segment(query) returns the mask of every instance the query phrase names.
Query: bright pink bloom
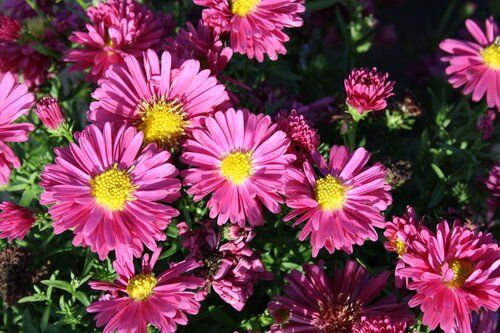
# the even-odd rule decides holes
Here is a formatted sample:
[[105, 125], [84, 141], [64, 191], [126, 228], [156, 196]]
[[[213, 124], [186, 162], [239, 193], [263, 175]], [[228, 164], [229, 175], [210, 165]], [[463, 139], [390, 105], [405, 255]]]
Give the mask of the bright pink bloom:
[[494, 127], [494, 122], [496, 118], [496, 111], [492, 109], [489, 109], [479, 120], [477, 125], [482, 137], [483, 141], [486, 141], [490, 139], [493, 133]]
[[22, 207], [10, 202], [4, 202], [0, 204], [0, 238], [8, 238], [9, 242], [14, 239], [18, 239], [22, 240], [26, 235], [29, 230], [35, 222], [33, 214], [29, 208]]
[[143, 52], [150, 48], [159, 51], [163, 40], [170, 31], [172, 23], [171, 17], [151, 12], [147, 7], [138, 3], [134, 0], [110, 0], [106, 3], [100, 2], [97, 7], [88, 7], [87, 14], [91, 23], [86, 25], [86, 31], [73, 32], [70, 40], [83, 46], [83, 48], [70, 50], [63, 60], [76, 63], [69, 70], [74, 71], [80, 71], [90, 69], [86, 80], [97, 82], [112, 64], [123, 64], [125, 56], [129, 55], [142, 59]]
[[294, 210], [285, 217], [284, 222], [303, 215], [294, 222], [295, 226], [307, 221], [300, 234], [299, 240], [303, 241], [311, 234], [310, 242], [313, 248], [313, 257], [317, 256], [320, 249], [326, 247], [329, 253], [333, 253], [337, 249], [341, 249], [348, 253], [352, 253], [354, 244], [362, 245], [367, 238], [375, 241], [378, 237], [374, 227], [383, 228], [385, 224], [385, 219], [381, 211], [385, 210], [392, 202], [390, 188], [385, 179], [385, 167], [378, 162], [370, 167], [364, 167], [372, 155], [363, 148], [359, 148], [351, 154], [346, 146], [333, 146], [330, 152], [330, 157], [328, 166], [320, 153], [314, 153], [313, 157], [322, 175], [318, 178], [309, 160], [304, 162], [304, 172], [294, 168], [289, 170], [289, 180], [286, 186], [286, 204]]
[[278, 129], [283, 131], [290, 138], [291, 142], [287, 152], [295, 155], [297, 159], [295, 160], [294, 165], [301, 167], [305, 160], [311, 160], [310, 156], [312, 151], [314, 151], [319, 147], [320, 141], [320, 137], [317, 133], [317, 130], [311, 127], [307, 120], [305, 120], [303, 115], [299, 115], [296, 110], [291, 110], [288, 114], [284, 112], [279, 113], [277, 119]]
[[178, 325], [186, 325], [188, 321], [186, 314], [194, 315], [198, 313], [200, 306], [199, 302], [195, 300], [195, 293], [187, 290], [199, 288], [203, 284], [203, 279], [184, 274], [198, 267], [199, 263], [193, 260], [189, 260], [177, 263], [156, 277], [152, 271], [160, 253], [160, 247], [153, 254], [150, 261], [147, 254], [143, 255], [141, 272], [136, 274], [132, 262], [127, 265], [115, 261], [113, 265], [118, 276], [114, 283], [93, 281], [89, 283], [92, 289], [105, 291], [109, 293], [106, 297], [91, 304], [86, 310], [91, 313], [98, 313], [95, 317], [97, 327], [105, 326], [103, 333], [111, 333], [117, 331], [121, 333], [133, 332], [142, 333], [148, 332], [148, 323], [157, 328], [163, 333], [172, 333], [176, 331]]
[[226, 302], [241, 312], [248, 298], [252, 295], [255, 283], [260, 280], [272, 280], [272, 273], [268, 272], [262, 262], [260, 254], [251, 249], [248, 244], [256, 234], [251, 228], [241, 228], [237, 226], [230, 226], [234, 229], [228, 231], [231, 236], [237, 234], [236, 238], [224, 241], [222, 233], [214, 228], [212, 220], [207, 220], [201, 223], [203, 227], [190, 230], [184, 222], [178, 223], [179, 234], [184, 240], [182, 246], [190, 251], [188, 258], [193, 258], [203, 262], [204, 266], [196, 271], [205, 278], [205, 285], [197, 296], [197, 300], [205, 299], [211, 288]]
[[348, 332], [365, 333], [366, 322], [370, 323], [375, 326], [377, 322], [386, 318], [393, 326], [403, 327], [412, 322], [413, 318], [407, 305], [398, 303], [395, 295], [389, 295], [375, 300], [381, 293], [385, 287], [390, 273], [387, 271], [373, 278], [364, 268], [352, 261], [348, 261], [344, 269], [336, 269], [332, 281], [325, 273], [322, 261], [319, 265], [311, 264], [303, 266], [305, 273], [294, 270], [286, 278], [289, 285], [283, 288], [285, 296], [276, 296], [268, 306], [269, 313], [273, 316], [276, 324], [272, 326], [270, 332], [275, 333], [305, 332], [309, 333]]
[[130, 127], [113, 127], [107, 122], [100, 128], [92, 124], [75, 135], [77, 144], [71, 143], [69, 147], [56, 149], [56, 164], [48, 165], [44, 168], [40, 184], [45, 190], [41, 197], [41, 204], [50, 204], [49, 212], [54, 220], [53, 226], [56, 235], [70, 229], [77, 235], [73, 240], [74, 245], [90, 246], [91, 251], [98, 253], [100, 259], [104, 260], [110, 251], [115, 251], [117, 259], [129, 263], [133, 256], [139, 257], [143, 250], [143, 244], [153, 251], [157, 248], [155, 241], [166, 240], [164, 231], [170, 222], [171, 218], [179, 214], [177, 210], [160, 202], [176, 200], [180, 195], [180, 181], [175, 177], [179, 171], [168, 162], [171, 153], [157, 148], [155, 144], [150, 144], [143, 147], [143, 134]]
[[285, 27], [289, 28], [302, 26], [303, 22], [299, 15], [305, 11], [304, 0], [194, 0], [195, 4], [206, 7], [202, 13], [205, 24], [223, 33], [230, 33], [231, 48], [238, 53], [247, 55], [250, 60], [255, 57], [257, 61], [262, 62], [266, 53], [271, 60], [277, 60], [278, 54], [287, 54], [284, 45], [290, 38], [282, 31]]
[[165, 44], [164, 49], [176, 56], [176, 62], [175, 67], [179, 67], [184, 61], [191, 59], [196, 59], [207, 68], [215, 75], [216, 75], [226, 67], [233, 54], [232, 48], [224, 47], [223, 43], [220, 39], [220, 33], [207, 26], [204, 25], [203, 21], [199, 21], [197, 29], [191, 23], [187, 21], [188, 31], [180, 28], [176, 38], [168, 37]]
[[19, 22], [7, 16], [3, 15], [0, 14], [0, 42], [10, 42], [14, 41], [18, 38], [19, 38], [22, 26]]
[[409, 249], [402, 257], [406, 266], [400, 270], [401, 275], [410, 278], [409, 289], [416, 291], [416, 295], [408, 302], [411, 307], [419, 306], [423, 314], [423, 323], [433, 330], [439, 325], [445, 333], [449, 333], [456, 329], [463, 333], [472, 333], [471, 324], [472, 311], [477, 312], [482, 308], [497, 312], [500, 305], [500, 249], [494, 240], [492, 234], [476, 233], [462, 226], [457, 219], [451, 230], [446, 220], [438, 223], [436, 235], [430, 234], [426, 237], [422, 237], [420, 241], [414, 240]]
[[0, 73], [0, 185], [4, 185], [8, 183], [12, 167], [18, 168], [22, 165], [14, 152], [5, 142], [23, 142], [28, 140], [29, 132], [34, 131], [34, 125], [29, 123], [12, 123], [27, 112], [33, 104], [34, 100], [34, 95], [28, 92], [28, 87], [24, 84], [17, 84], [13, 75], [9, 73], [4, 74]]
[[210, 75], [210, 70], [200, 70], [200, 63], [195, 60], [189, 60], [183, 63], [179, 69], [172, 69], [172, 58], [169, 52], [162, 52], [161, 63], [155, 51], [149, 50], [145, 54], [143, 64], [131, 56], [125, 58], [123, 66], [114, 64], [99, 83], [99, 88], [91, 95], [99, 101], [91, 103], [89, 118], [92, 122], [101, 123], [106, 121], [133, 125], [145, 133], [145, 142], [155, 142], [162, 146], [169, 147], [176, 146], [194, 128], [199, 126], [201, 120], [212, 113], [223, 103], [229, 99], [224, 86], [218, 83], [216, 78]]
[[387, 316], [381, 317], [382, 316], [372, 318], [364, 317], [361, 318], [359, 324], [356, 325], [355, 329], [353, 329], [353, 333], [406, 333], [408, 324], [406, 321], [392, 321], [390, 317], [386, 315]]
[[55, 130], [64, 122], [64, 118], [58, 102], [55, 98], [51, 97], [43, 97], [36, 105], [37, 109], [36, 113], [46, 127], [51, 130]]
[[210, 218], [217, 218], [218, 224], [222, 225], [229, 220], [244, 227], [246, 220], [252, 226], [263, 225], [264, 219], [262, 208], [262, 204], [275, 214], [280, 213], [280, 204], [284, 202], [280, 195], [283, 191], [284, 179], [289, 164], [296, 158], [290, 154], [286, 154], [290, 141], [283, 132], [276, 129], [269, 116], [251, 114], [246, 110], [238, 110], [230, 109], [225, 112], [217, 112], [214, 117], [206, 118], [206, 129], [197, 129], [192, 132], [193, 139], [188, 139], [184, 145], [184, 152], [181, 157], [182, 162], [193, 167], [183, 171], [184, 184], [190, 187], [186, 193], [194, 196], [194, 201], [199, 201], [209, 194], [213, 194], [206, 205], [210, 210]]
[[371, 70], [367, 68], [353, 69], [346, 80], [344, 80], [344, 85], [347, 97], [346, 102], [348, 105], [357, 110], [359, 114], [371, 111], [376, 111], [385, 109], [387, 105], [386, 99], [393, 95], [392, 91], [395, 83], [396, 82], [388, 80], [388, 73], [377, 72], [377, 68], [373, 67]]
[[489, 107], [495, 107], [500, 108], [500, 38], [497, 25], [491, 16], [486, 22], [486, 34], [473, 20], [467, 20], [466, 25], [467, 29], [476, 42], [451, 39], [446, 39], [440, 43], [440, 48], [450, 54], [442, 58], [442, 61], [450, 63], [445, 72], [450, 76], [449, 81], [455, 88], [464, 86], [463, 93], [467, 95], [472, 93], [472, 100], [477, 102], [481, 100], [486, 93], [486, 100]]

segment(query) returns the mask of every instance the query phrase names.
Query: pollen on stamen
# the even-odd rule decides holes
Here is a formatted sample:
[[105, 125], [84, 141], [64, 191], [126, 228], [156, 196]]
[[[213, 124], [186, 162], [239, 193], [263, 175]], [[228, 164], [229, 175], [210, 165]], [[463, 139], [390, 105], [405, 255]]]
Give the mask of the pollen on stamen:
[[244, 153], [239, 151], [228, 154], [225, 158], [223, 158], [221, 163], [220, 168], [222, 175], [228, 180], [232, 181], [234, 184], [239, 185], [243, 183], [252, 173], [251, 156], [251, 152]]
[[341, 181], [329, 174], [325, 177], [317, 180], [314, 190], [315, 199], [323, 210], [328, 210], [332, 211], [337, 209], [342, 208], [345, 198], [345, 191], [346, 189]]
[[130, 176], [126, 170], [120, 170], [116, 163], [112, 168], [98, 175], [90, 180], [91, 190], [91, 194], [95, 198], [97, 203], [105, 208], [113, 211], [118, 210], [122, 210], [125, 206], [125, 202], [133, 200], [133, 193], [136, 187], [132, 183]]
[[249, 13], [253, 11], [255, 8], [260, 2], [260, 0], [233, 0], [229, 3], [231, 3], [231, 9], [232, 13], [239, 16], [244, 17]]
[[140, 301], [144, 300], [148, 298], [153, 294], [153, 290], [157, 283], [157, 279], [154, 276], [145, 274], [137, 274], [130, 279], [127, 286], [126, 291], [129, 296], [135, 300], [139, 300]]

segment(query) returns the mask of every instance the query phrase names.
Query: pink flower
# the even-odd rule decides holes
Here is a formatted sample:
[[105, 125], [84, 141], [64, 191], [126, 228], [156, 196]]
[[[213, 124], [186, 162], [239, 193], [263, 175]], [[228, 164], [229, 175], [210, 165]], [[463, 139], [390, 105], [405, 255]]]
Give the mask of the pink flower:
[[147, 253], [142, 258], [142, 271], [136, 275], [132, 263], [126, 265], [116, 261], [112, 263], [118, 276], [114, 283], [93, 281], [89, 283], [92, 289], [106, 291], [110, 294], [103, 299], [93, 303], [86, 309], [90, 313], [98, 313], [95, 317], [97, 327], [105, 326], [103, 333], [109, 333], [117, 331], [121, 333], [132, 332], [146, 333], [148, 329], [148, 323], [164, 333], [172, 333], [176, 331], [178, 325], [186, 325], [188, 321], [186, 314], [194, 315], [198, 313], [200, 306], [199, 302], [194, 299], [195, 293], [187, 290], [199, 288], [203, 284], [203, 279], [184, 274], [200, 266], [195, 260], [189, 260], [177, 263], [156, 277], [152, 271], [160, 253], [160, 247], [153, 254], [150, 261]]
[[100, 128], [92, 124], [75, 135], [76, 144], [71, 143], [69, 147], [56, 149], [56, 164], [48, 165], [44, 168], [40, 184], [45, 190], [41, 197], [41, 204], [52, 204], [48, 211], [54, 220], [53, 227], [56, 234], [71, 229], [76, 236], [73, 240], [74, 245], [90, 246], [90, 249], [98, 254], [101, 260], [105, 259], [109, 252], [114, 250], [119, 261], [130, 262], [133, 256], [139, 257], [143, 250], [143, 244], [153, 251], [157, 248], [155, 241], [165, 240], [165, 230], [171, 218], [179, 214], [177, 210], [160, 202], [176, 200], [180, 195], [180, 181], [175, 177], [178, 172], [174, 166], [167, 162], [171, 153], [157, 148], [155, 144], [148, 144], [143, 149], [143, 134], [130, 127], [122, 126], [118, 128], [106, 123]]
[[[500, 332], [497, 327], [499, 320], [499, 313], [491, 311], [481, 311], [481, 313], [473, 313], [472, 320], [472, 333], [496, 333]], [[452, 333], [460, 333], [460, 330], [456, 330]]]
[[34, 100], [33, 94], [29, 93], [26, 84], [17, 84], [12, 74], [8, 73], [4, 74], [0, 73], [0, 185], [4, 185], [8, 183], [12, 167], [18, 168], [22, 165], [14, 152], [5, 142], [23, 142], [28, 140], [29, 132], [34, 131], [34, 125], [29, 123], [12, 123], [27, 112], [33, 104]]
[[481, 100], [486, 93], [487, 106], [500, 108], [500, 65], [500, 38], [497, 25], [491, 16], [486, 22], [486, 32], [485, 34], [473, 20], [466, 20], [466, 25], [467, 29], [475, 41], [466, 41], [451, 39], [446, 39], [440, 43], [440, 48], [449, 54], [441, 59], [449, 64], [445, 72], [450, 76], [449, 81], [455, 88], [464, 86], [463, 93], [467, 95], [472, 93], [472, 100], [477, 102]]
[[220, 33], [204, 25], [203, 21], [199, 21], [197, 29], [191, 23], [187, 21], [188, 31], [180, 28], [176, 38], [168, 37], [165, 44], [164, 49], [176, 56], [176, 63], [175, 67], [179, 67], [184, 61], [191, 59], [196, 59], [207, 68], [211, 70], [214, 75], [218, 75], [227, 65], [233, 54], [232, 48], [224, 47], [223, 43], [220, 39]]
[[398, 303], [395, 296], [391, 294], [375, 300], [381, 293], [385, 287], [390, 273], [386, 271], [374, 278], [362, 267], [352, 261], [348, 261], [344, 269], [336, 269], [332, 280], [326, 275], [322, 261], [319, 265], [311, 264], [303, 266], [305, 274], [294, 269], [286, 278], [289, 285], [284, 287], [284, 296], [275, 297], [268, 305], [268, 309], [275, 321], [275, 325], [271, 326], [270, 333], [306, 332], [311, 333], [338, 332], [368, 332], [364, 329], [368, 322], [372, 326], [378, 325], [378, 321], [384, 322], [385, 318], [394, 326], [403, 327], [412, 322], [413, 318], [407, 305]]
[[430, 234], [419, 241], [414, 240], [410, 248], [402, 257], [406, 266], [400, 270], [402, 276], [410, 278], [409, 289], [416, 291], [416, 295], [410, 300], [409, 305], [413, 307], [419, 306], [423, 314], [423, 323], [433, 330], [439, 325], [445, 333], [454, 332], [455, 328], [464, 333], [472, 333], [471, 322], [472, 311], [477, 312], [482, 308], [497, 312], [500, 305], [500, 249], [494, 240], [492, 234], [476, 233], [462, 226], [457, 219], [450, 231], [447, 221], [443, 221], [438, 224], [436, 235]]
[[494, 127], [494, 122], [496, 118], [496, 111], [492, 109], [490, 109], [482, 116], [481, 116], [478, 122], [477, 126], [481, 134], [483, 141], [486, 141], [490, 139], [493, 133]]
[[286, 133], [291, 142], [287, 152], [294, 154], [297, 158], [293, 164], [301, 168], [303, 162], [307, 159], [310, 160], [311, 152], [316, 150], [319, 146], [320, 142], [320, 137], [317, 133], [317, 130], [311, 127], [309, 123], [305, 120], [303, 115], [299, 115], [296, 110], [291, 110], [289, 114], [282, 112], [278, 114], [277, 123], [279, 129]]
[[384, 236], [388, 241], [384, 243], [386, 250], [397, 253], [399, 257], [396, 267], [395, 275], [396, 279], [395, 283], [397, 288], [401, 288], [404, 284], [407, 289], [408, 286], [408, 279], [401, 276], [399, 272], [401, 268], [405, 267], [404, 261], [400, 258], [406, 253], [408, 247], [410, 247], [415, 239], [419, 239], [430, 232], [422, 225], [423, 219], [418, 220], [415, 210], [411, 206], [407, 206], [406, 213], [401, 217], [394, 216], [391, 222], [386, 222], [385, 227]]
[[113, 65], [99, 83], [99, 88], [91, 95], [99, 101], [91, 103], [89, 119], [94, 122], [101, 123], [107, 121], [132, 125], [144, 132], [145, 142], [155, 142], [164, 147], [176, 146], [193, 128], [198, 127], [202, 119], [213, 112], [223, 103], [229, 99], [224, 86], [218, 83], [215, 77], [210, 75], [210, 70], [200, 70], [200, 63], [195, 60], [189, 60], [183, 63], [179, 69], [172, 69], [172, 58], [169, 52], [164, 52], [161, 57], [161, 64], [156, 53], [149, 49], [145, 54], [143, 64], [131, 56], [125, 58], [123, 66]]
[[251, 114], [246, 110], [238, 110], [230, 109], [226, 112], [217, 112], [214, 116], [205, 120], [206, 128], [193, 130], [193, 139], [188, 139], [184, 145], [184, 152], [181, 157], [182, 162], [193, 167], [183, 171], [184, 184], [190, 187], [186, 193], [194, 196], [196, 202], [208, 195], [213, 194], [206, 205], [210, 210], [210, 218], [217, 218], [218, 225], [222, 225], [229, 220], [244, 227], [246, 220], [252, 226], [263, 225], [264, 219], [262, 208], [262, 204], [275, 214], [280, 213], [280, 204], [284, 202], [280, 195], [283, 191], [284, 179], [289, 163], [293, 162], [294, 156], [286, 153], [290, 142], [284, 132], [276, 130], [276, 125], [272, 124], [269, 116]]
[[300, 234], [299, 240], [303, 241], [311, 234], [310, 242], [313, 248], [313, 257], [317, 256], [320, 249], [324, 247], [332, 254], [338, 248], [352, 254], [352, 244], [362, 245], [367, 238], [375, 241], [378, 237], [374, 227], [383, 228], [385, 224], [385, 219], [381, 212], [391, 204], [390, 186], [386, 184], [385, 175], [385, 168], [378, 162], [370, 167], [364, 167], [372, 155], [362, 147], [350, 154], [348, 148], [343, 146], [333, 146], [330, 152], [329, 165], [325, 163], [323, 157], [316, 152], [313, 157], [322, 175], [318, 178], [309, 161], [304, 161], [304, 172], [294, 168], [289, 171], [286, 195], [286, 205], [294, 210], [286, 216], [283, 221], [288, 221], [296, 217], [301, 216], [294, 222], [295, 226], [307, 221]]
[[488, 178], [486, 179], [484, 183], [486, 187], [489, 191], [489, 196], [487, 200], [487, 208], [488, 206], [487, 215], [487, 221], [491, 221], [493, 218], [496, 211], [500, 206], [500, 160], [494, 163], [489, 172]]
[[358, 324], [353, 331], [353, 333], [406, 333], [407, 323], [406, 321], [397, 321], [393, 322], [390, 317], [386, 315], [387, 316], [380, 316], [372, 318], [362, 317]]
[[90, 69], [86, 80], [97, 82], [112, 64], [124, 64], [124, 58], [128, 55], [138, 58], [142, 58], [143, 52], [150, 48], [159, 51], [162, 41], [170, 31], [172, 23], [171, 17], [151, 12], [147, 7], [140, 4], [133, 0], [110, 0], [106, 3], [100, 2], [97, 7], [88, 7], [87, 14], [91, 23], [86, 25], [86, 32], [80, 31], [73, 32], [70, 40], [84, 47], [83, 48], [70, 50], [63, 60], [76, 63], [69, 70], [74, 71], [80, 71]]
[[203, 19], [206, 25], [210, 26], [221, 32], [230, 34], [231, 48], [238, 53], [247, 55], [249, 59], [255, 58], [261, 63], [264, 59], [266, 53], [270, 59], [277, 60], [278, 54], [287, 54], [284, 45], [290, 38], [282, 31], [285, 27], [289, 28], [302, 26], [303, 22], [299, 15], [305, 11], [304, 0], [195, 0], [194, 3], [208, 8], [203, 10]]
[[371, 111], [376, 111], [385, 109], [387, 105], [386, 99], [393, 95], [392, 91], [395, 83], [396, 82], [388, 80], [388, 73], [377, 72], [377, 68], [373, 67], [371, 70], [367, 68], [353, 69], [346, 80], [344, 80], [344, 85], [347, 97], [346, 102], [349, 106], [357, 110], [359, 114]]
[[212, 220], [207, 220], [201, 223], [202, 227], [190, 231], [187, 225], [183, 221], [178, 226], [183, 243], [183, 247], [190, 251], [189, 258], [193, 258], [203, 262], [203, 268], [197, 270], [206, 280], [205, 285], [198, 294], [197, 300], [205, 299], [211, 287], [226, 302], [240, 312], [243, 308], [248, 298], [252, 295], [255, 283], [260, 280], [272, 280], [272, 273], [267, 272], [259, 254], [250, 248], [247, 244], [255, 237], [255, 232], [250, 228], [241, 228], [232, 225], [230, 233], [238, 233], [237, 238], [226, 242], [223, 241], [221, 232], [214, 229]]
[[0, 42], [10, 42], [14, 41], [18, 38], [19, 38], [22, 26], [19, 22], [9, 17], [4, 15], [0, 15]]
[[37, 109], [36, 113], [46, 127], [51, 130], [55, 130], [64, 122], [64, 118], [58, 102], [55, 98], [51, 97], [43, 97], [36, 105]]
[[29, 208], [22, 207], [10, 202], [4, 202], [0, 204], [0, 238], [8, 238], [9, 242], [14, 239], [18, 239], [22, 240], [26, 235], [29, 230], [35, 222], [33, 214]]

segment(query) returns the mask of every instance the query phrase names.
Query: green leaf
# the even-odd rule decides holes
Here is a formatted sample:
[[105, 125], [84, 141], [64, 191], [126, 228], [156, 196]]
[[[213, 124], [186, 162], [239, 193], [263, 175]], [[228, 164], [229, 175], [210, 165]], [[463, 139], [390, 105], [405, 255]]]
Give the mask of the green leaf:
[[37, 295], [27, 296], [22, 298], [17, 302], [19, 303], [23, 303], [36, 302], [45, 301], [48, 299], [42, 294], [35, 294]]
[[41, 320], [40, 327], [42, 332], [45, 332], [47, 328], [48, 322], [49, 321], [52, 307], [53, 306], [49, 303], [45, 309]]
[[431, 166], [434, 171], [440, 180], [445, 181], [446, 181], [446, 177], [442, 170], [435, 164], [433, 163], [431, 163]]
[[74, 293], [73, 296], [85, 306], [87, 307], [90, 303], [90, 302], [84, 292], [80, 291], [78, 291]]
[[74, 289], [72, 285], [69, 283], [65, 281], [59, 280], [42, 280], [41, 282], [46, 285], [49, 286], [50, 286], [67, 291], [68, 293], [72, 294], [74, 293]]

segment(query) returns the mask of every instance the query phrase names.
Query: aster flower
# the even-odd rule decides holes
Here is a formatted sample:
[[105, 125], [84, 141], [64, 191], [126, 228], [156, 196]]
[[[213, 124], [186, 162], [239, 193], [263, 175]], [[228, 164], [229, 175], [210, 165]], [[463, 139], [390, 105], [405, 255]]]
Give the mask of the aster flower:
[[166, 38], [165, 50], [176, 56], [174, 67], [177, 67], [185, 61], [191, 59], [196, 59], [207, 68], [215, 75], [222, 71], [227, 65], [233, 54], [232, 48], [224, 47], [223, 43], [220, 39], [220, 33], [205, 25], [201, 20], [196, 29], [191, 22], [187, 22], [188, 31], [181, 28], [178, 32], [176, 38], [170, 37]]
[[401, 275], [410, 278], [409, 289], [416, 291], [416, 295], [408, 302], [411, 307], [419, 306], [423, 314], [422, 322], [432, 330], [439, 326], [446, 333], [452, 332], [456, 329], [463, 333], [472, 333], [471, 322], [472, 311], [477, 312], [482, 308], [493, 311], [497, 311], [500, 305], [500, 272], [498, 268], [500, 264], [500, 249], [494, 240], [492, 234], [480, 232], [476, 233], [464, 227], [457, 219], [451, 229], [445, 220], [438, 224], [436, 235], [430, 234], [418, 241], [414, 240], [410, 249], [401, 257], [407, 267], [400, 269]]
[[29, 208], [22, 207], [10, 202], [4, 202], [0, 204], [0, 238], [8, 238], [9, 241], [16, 239], [22, 240], [26, 235], [30, 228], [31, 228], [35, 221], [33, 214]]
[[23, 142], [28, 140], [29, 132], [34, 131], [34, 125], [29, 123], [12, 123], [27, 112], [33, 104], [34, 100], [33, 94], [29, 93], [26, 84], [17, 84], [13, 75], [9, 73], [4, 74], [0, 73], [0, 185], [4, 185], [8, 183], [11, 172], [11, 167], [18, 168], [22, 165], [14, 152], [5, 142]]
[[177, 145], [194, 127], [198, 127], [202, 119], [213, 112], [220, 105], [229, 99], [224, 86], [217, 83], [216, 77], [210, 76], [210, 70], [200, 71], [200, 63], [195, 60], [189, 60], [183, 63], [178, 70], [172, 70], [172, 58], [169, 52], [163, 52], [160, 63], [158, 56], [154, 51], [148, 50], [145, 54], [143, 63], [139, 63], [133, 56], [126, 57], [123, 66], [115, 65], [110, 69], [99, 83], [99, 88], [91, 95], [99, 101], [91, 103], [89, 115], [90, 120], [97, 123], [108, 121], [132, 125], [144, 132], [145, 142], [155, 142], [164, 147], [171, 147]]
[[278, 113], [277, 121], [278, 129], [286, 133], [291, 142], [287, 152], [296, 155], [295, 165], [300, 167], [305, 160], [310, 158], [310, 154], [319, 147], [320, 141], [320, 137], [317, 133], [317, 130], [311, 127], [309, 123], [305, 120], [303, 115], [299, 115], [296, 110], [291, 110], [289, 114], [282, 112]]
[[44, 125], [50, 130], [57, 130], [59, 126], [63, 124], [64, 118], [58, 102], [56, 98], [50, 97], [43, 97], [36, 105], [37, 110], [36, 114], [41, 120]]
[[125, 56], [129, 55], [142, 59], [143, 52], [150, 48], [159, 51], [162, 42], [171, 29], [172, 22], [171, 17], [151, 12], [147, 7], [138, 3], [134, 0], [110, 0], [106, 3], [101, 2], [95, 7], [88, 7], [87, 15], [91, 23], [86, 25], [86, 31], [74, 31], [70, 40], [84, 47], [83, 48], [71, 50], [66, 54], [64, 61], [75, 62], [69, 71], [79, 71], [90, 69], [86, 80], [97, 82], [112, 64], [123, 64]]
[[9, 17], [4, 15], [0, 15], [0, 42], [9, 42], [14, 41], [18, 38], [19, 38], [22, 26], [21, 25], [18, 21]]
[[130, 332], [137, 332], [146, 333], [148, 323], [165, 333], [171, 333], [176, 331], [178, 325], [186, 325], [188, 321], [186, 314], [198, 314], [200, 304], [194, 299], [195, 293], [187, 290], [195, 289], [201, 286], [204, 280], [185, 274], [199, 266], [195, 260], [189, 260], [178, 263], [157, 276], [152, 272], [161, 250], [159, 247], [153, 254], [151, 260], [147, 254], [143, 255], [141, 272], [136, 274], [133, 267], [115, 261], [113, 265], [118, 276], [114, 283], [100, 282], [90, 282], [91, 289], [102, 290], [110, 293], [108, 297], [93, 303], [86, 309], [90, 313], [98, 313], [95, 317], [97, 327], [105, 326], [104, 333], [109, 333], [117, 331], [121, 333]]
[[492, 17], [486, 19], [486, 30], [484, 33], [479, 26], [472, 20], [466, 20], [466, 26], [467, 30], [474, 39], [474, 41], [467, 41], [451, 39], [446, 39], [440, 43], [440, 48], [448, 54], [440, 60], [450, 64], [445, 71], [450, 76], [449, 81], [455, 89], [464, 85], [463, 92], [465, 95], [472, 94], [472, 101], [480, 101], [486, 94], [486, 100], [489, 107], [495, 107], [500, 108], [500, 78], [500, 37], [497, 25]]
[[388, 80], [388, 73], [378, 72], [377, 68], [373, 67], [371, 70], [367, 68], [353, 69], [346, 80], [344, 80], [344, 85], [347, 97], [346, 102], [348, 106], [354, 109], [358, 114], [362, 115], [367, 112], [372, 111], [376, 111], [385, 109], [387, 105], [386, 99], [394, 94], [392, 92], [395, 82]]
[[130, 127], [122, 126], [118, 128], [106, 123], [100, 128], [92, 124], [75, 136], [77, 143], [71, 143], [69, 147], [56, 149], [56, 164], [48, 165], [44, 168], [40, 184], [44, 189], [40, 203], [52, 205], [48, 210], [54, 220], [53, 225], [56, 235], [72, 228], [75, 235], [73, 245], [89, 246], [92, 251], [97, 253], [101, 260], [105, 259], [109, 252], [114, 250], [118, 259], [125, 262], [130, 262], [133, 256], [139, 257], [143, 250], [143, 244], [152, 250], [156, 249], [156, 241], [166, 240], [163, 232], [170, 222], [171, 218], [179, 214], [177, 210], [161, 203], [176, 200], [180, 195], [180, 182], [176, 177], [177, 169], [168, 162], [171, 153], [157, 148], [155, 144], [149, 144], [143, 148], [143, 134]]
[[284, 28], [298, 27], [302, 26], [303, 22], [299, 15], [305, 11], [304, 0], [194, 0], [195, 4], [208, 8], [203, 10], [203, 19], [206, 24], [223, 33], [230, 33], [231, 48], [238, 53], [247, 55], [250, 60], [254, 58], [261, 63], [266, 53], [271, 60], [277, 60], [278, 54], [287, 54], [284, 45], [290, 38], [283, 32]]
[[490, 109], [482, 116], [481, 116], [478, 122], [477, 126], [479, 131], [480, 131], [481, 135], [483, 141], [488, 141], [491, 137], [493, 133], [494, 127], [494, 122], [496, 118], [496, 111], [492, 109]]
[[[332, 280], [328, 278], [324, 270], [323, 263], [317, 264], [310, 264], [303, 266], [305, 274], [296, 270], [292, 271], [286, 278], [288, 285], [284, 287], [284, 296], [275, 297], [268, 305], [268, 309], [275, 321], [275, 325], [271, 326], [270, 333], [281, 333], [298, 332], [321, 333], [329, 332], [342, 333], [361, 333], [378, 331], [365, 331], [366, 326], [381, 327], [380, 321], [396, 327], [403, 327], [412, 322], [413, 318], [407, 305], [398, 303], [394, 294], [376, 299], [381, 293], [385, 287], [390, 273], [386, 271], [373, 278], [365, 269], [352, 261], [348, 261], [344, 269], [336, 269]], [[399, 333], [404, 331], [394, 330]]]
[[352, 244], [362, 245], [367, 238], [375, 241], [378, 237], [374, 227], [383, 228], [385, 219], [381, 212], [391, 204], [392, 198], [385, 180], [385, 168], [378, 162], [369, 168], [365, 166], [372, 155], [363, 148], [359, 148], [350, 154], [346, 146], [333, 146], [330, 152], [329, 165], [325, 163], [323, 157], [316, 152], [312, 155], [321, 174], [318, 178], [309, 160], [304, 162], [304, 172], [297, 169], [291, 169], [288, 176], [289, 180], [286, 185], [286, 205], [294, 210], [286, 216], [283, 221], [288, 221], [296, 217], [301, 216], [294, 222], [295, 226], [307, 221], [299, 236], [299, 240], [303, 241], [311, 234], [310, 242], [313, 248], [313, 257], [317, 256], [320, 249], [324, 247], [332, 254], [335, 250], [341, 249], [348, 253], [352, 253]]
[[214, 228], [212, 220], [205, 220], [200, 228], [190, 230], [184, 222], [178, 224], [179, 234], [184, 240], [182, 246], [190, 251], [189, 257], [203, 262], [204, 266], [197, 271], [205, 278], [205, 285], [198, 294], [198, 300], [204, 300], [211, 288], [226, 302], [240, 312], [248, 299], [252, 294], [255, 283], [259, 280], [272, 280], [272, 273], [266, 271], [261, 259], [260, 254], [251, 249], [248, 245], [256, 233], [250, 228], [241, 228], [237, 226], [232, 226], [228, 228], [229, 241], [223, 243], [222, 233]]
[[[473, 313], [472, 320], [472, 333], [498, 333], [499, 331], [497, 328], [499, 320], [499, 313], [491, 311], [482, 311], [479, 313]], [[460, 333], [457, 329], [452, 333]]]
[[500, 206], [500, 161], [496, 161], [498, 162], [494, 163], [489, 172], [488, 178], [486, 179], [484, 183], [490, 194], [487, 200], [488, 211], [487, 214], [487, 221], [491, 221], [496, 211]]
[[206, 205], [210, 210], [210, 218], [217, 218], [218, 225], [222, 225], [229, 220], [244, 227], [246, 220], [252, 226], [263, 225], [264, 221], [262, 204], [274, 214], [280, 213], [280, 204], [284, 202], [280, 195], [283, 191], [284, 180], [288, 165], [296, 158], [290, 154], [286, 154], [290, 141], [282, 131], [276, 130], [276, 125], [272, 124], [269, 116], [251, 114], [246, 110], [238, 110], [230, 109], [225, 112], [218, 112], [213, 116], [205, 120], [206, 128], [197, 129], [192, 132], [193, 139], [188, 139], [183, 146], [184, 151], [181, 157], [182, 162], [193, 167], [183, 171], [184, 184], [190, 188], [186, 192], [194, 197], [197, 202], [209, 194], [213, 194]]

